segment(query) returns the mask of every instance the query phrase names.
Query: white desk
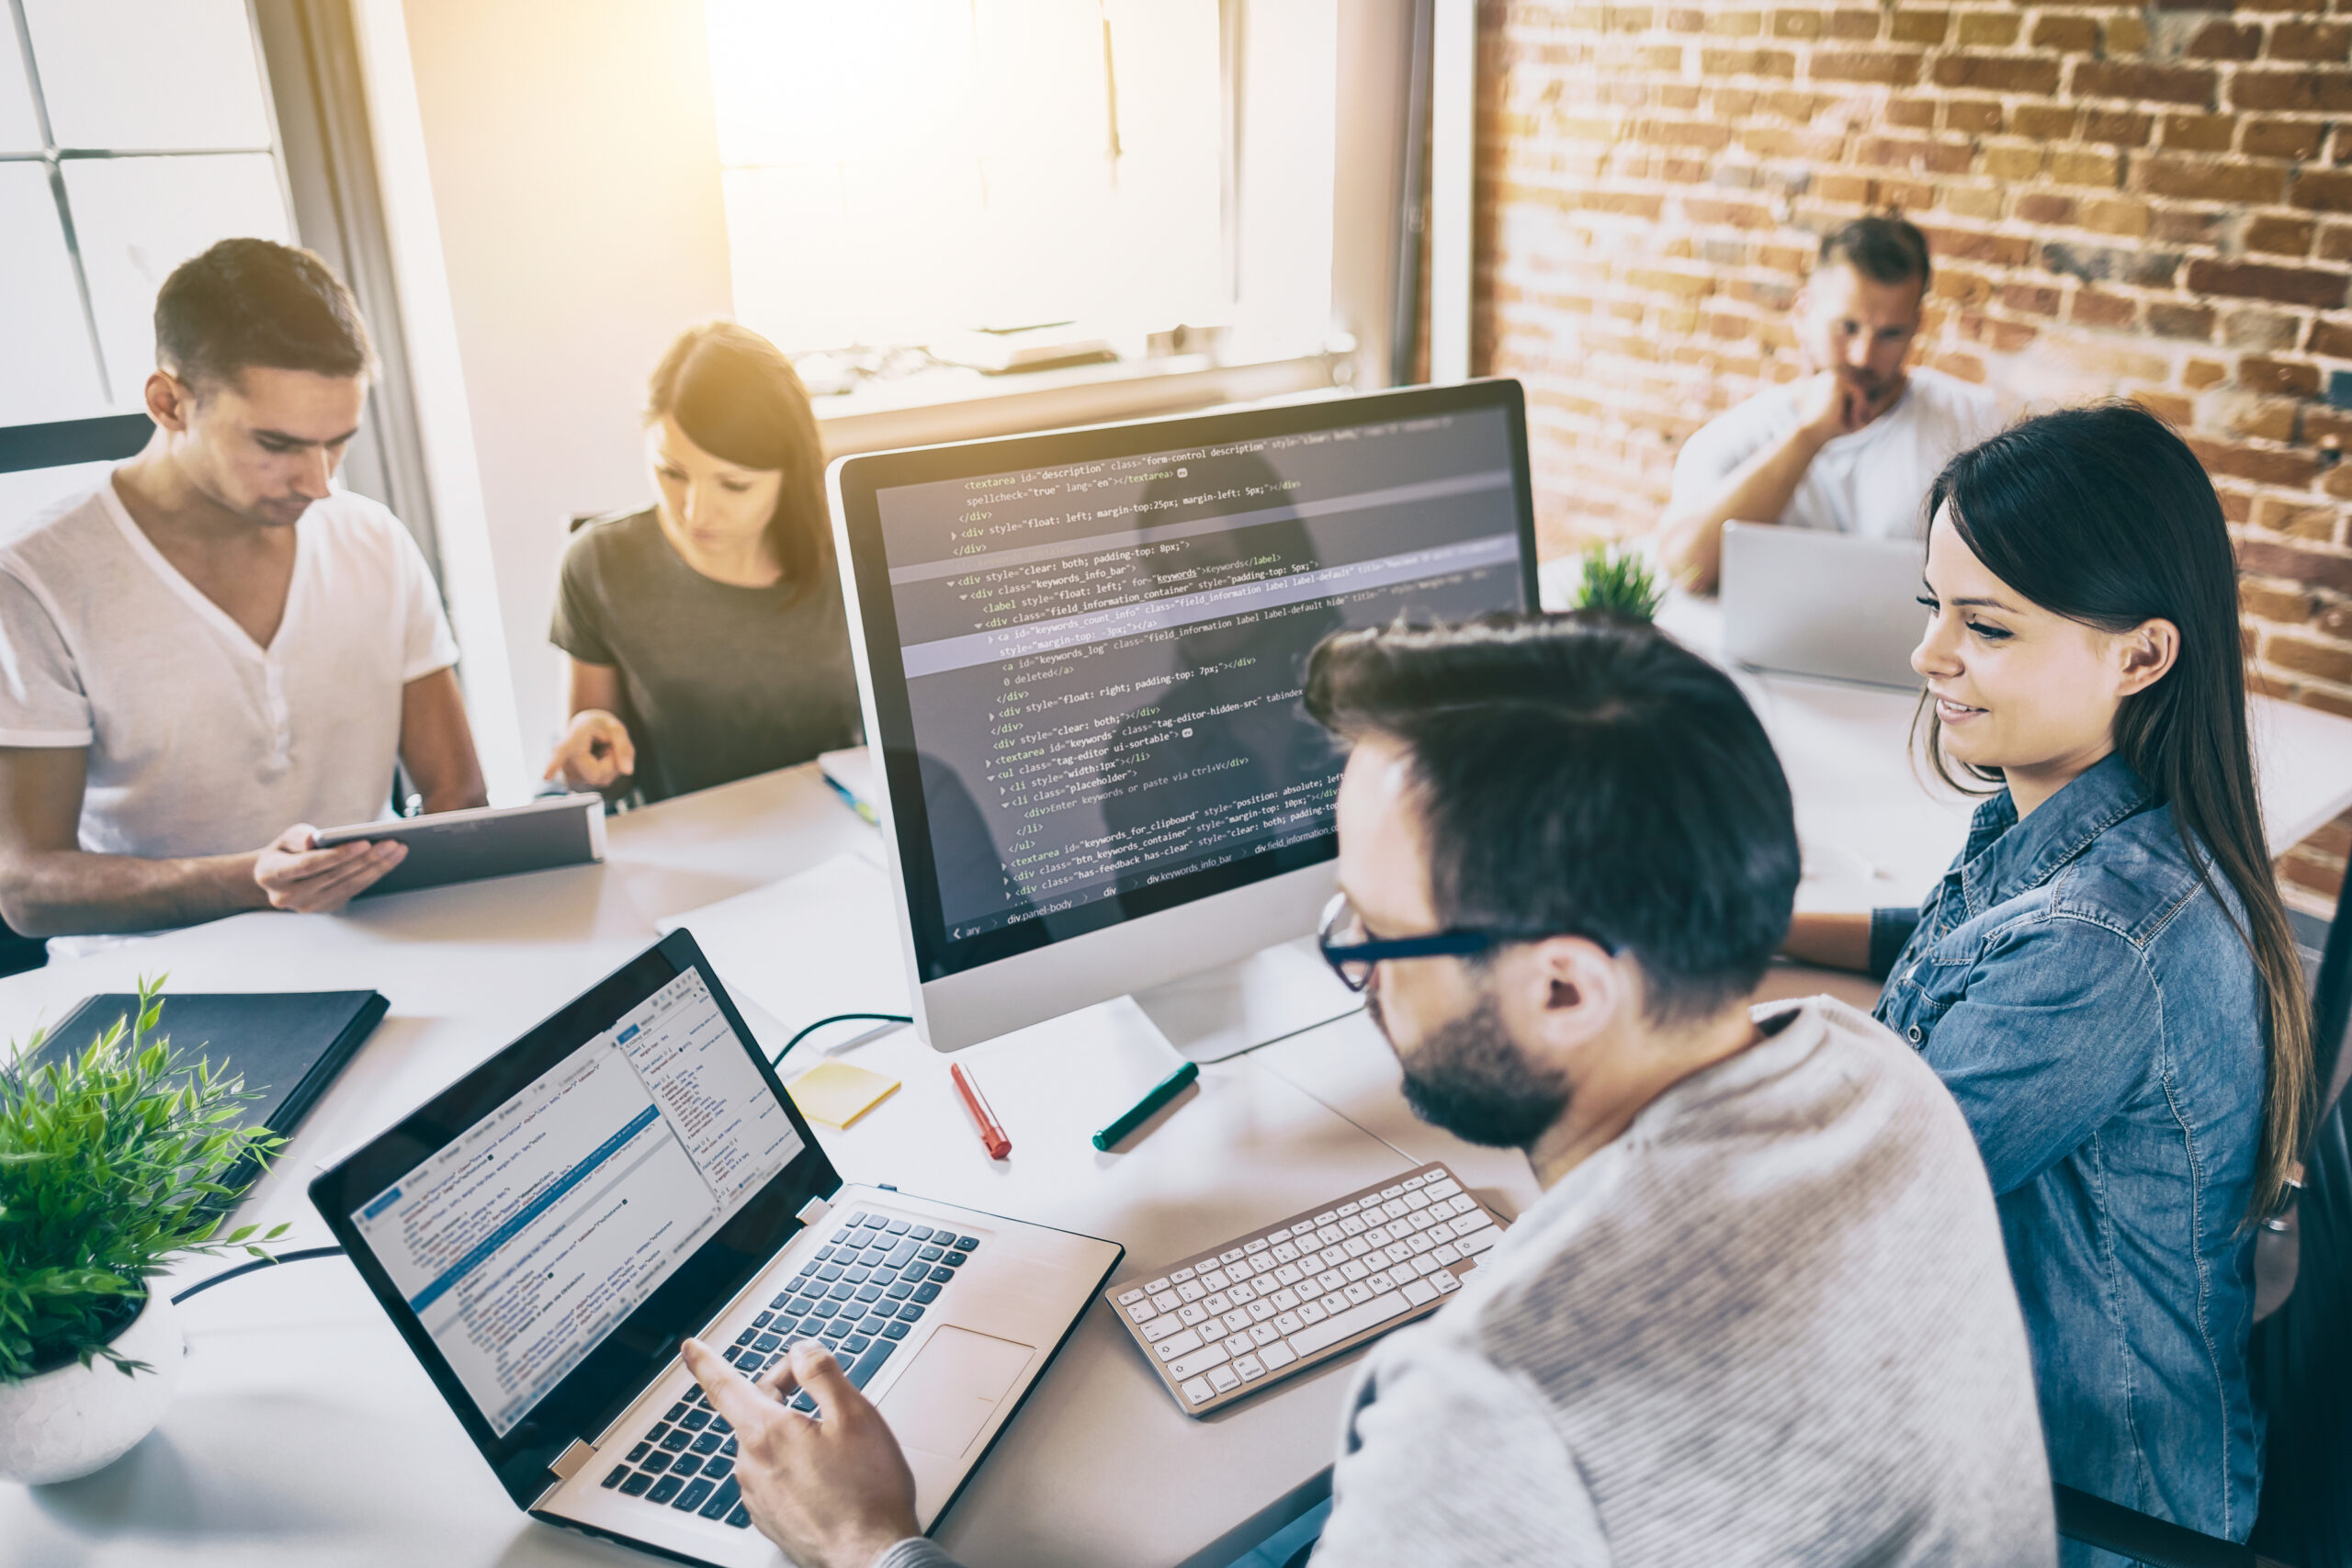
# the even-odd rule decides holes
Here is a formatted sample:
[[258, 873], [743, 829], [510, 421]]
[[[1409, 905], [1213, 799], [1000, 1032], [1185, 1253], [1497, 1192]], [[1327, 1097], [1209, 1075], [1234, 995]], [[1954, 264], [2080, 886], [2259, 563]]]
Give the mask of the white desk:
[[[100, 1475], [38, 1491], [0, 1484], [0, 1564], [433, 1562], [436, 1568], [645, 1560], [526, 1519], [514, 1510], [348, 1264], [330, 1259], [235, 1280], [181, 1309], [190, 1350], [180, 1393], [159, 1432]], [[340, 917], [245, 915], [0, 980], [0, 1029], [16, 1040], [86, 996], [167, 969], [181, 990], [379, 987], [391, 1012], [240, 1217], [295, 1224], [286, 1247], [328, 1241], [304, 1190], [317, 1164], [374, 1133], [653, 940], [653, 920], [800, 871], [870, 834], [805, 767], [613, 818], [607, 865], [383, 899]], [[1387, 1053], [1359, 1020], [1319, 1049], [1298, 1046], [1299, 1069], [1262, 1054], [1204, 1067], [1200, 1085], [1116, 1155], [1091, 1149], [1091, 1109], [1064, 1089], [1087, 1081], [1082, 1043], [1017, 1054], [985, 1046], [967, 1055], [1016, 1144], [1007, 1166], [988, 1162], [948, 1085], [944, 1063], [901, 1030], [844, 1055], [904, 1080], [900, 1090], [846, 1134], [819, 1130], [846, 1179], [876, 1181], [1125, 1242], [1129, 1273], [1403, 1170], [1436, 1150], [1513, 1213], [1532, 1194], [1524, 1162], [1416, 1128], [1410, 1158], [1314, 1098], [1318, 1080], [1341, 1086], [1360, 1120], [1408, 1127]], [[1349, 1370], [1335, 1364], [1204, 1424], [1182, 1416], [1098, 1303], [942, 1527], [942, 1540], [976, 1566], [1175, 1562], [1306, 1481], [1329, 1462]], [[184, 1279], [228, 1265], [199, 1260]]]

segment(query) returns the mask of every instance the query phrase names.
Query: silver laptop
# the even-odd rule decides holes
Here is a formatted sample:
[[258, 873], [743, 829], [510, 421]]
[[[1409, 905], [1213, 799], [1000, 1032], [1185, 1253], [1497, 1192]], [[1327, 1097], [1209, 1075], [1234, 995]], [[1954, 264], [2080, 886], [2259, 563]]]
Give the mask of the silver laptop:
[[927, 1531], [957, 1495], [1124, 1254], [1119, 1246], [876, 1187], [843, 1185], [687, 931], [680, 930], [646, 952], [311, 1184], [311, 1198], [518, 1506], [548, 1522], [696, 1562], [768, 1568], [778, 1560], [740, 1501], [737, 1439], [676, 1358], [686, 1335], [720, 1347], [741, 1376], [757, 1377], [800, 1338], [828, 1345], [900, 1438], [916, 1481], [918, 1518]]
[[1918, 539], [1874, 539], [1805, 528], [1732, 523], [1724, 527], [1720, 577], [1724, 657], [1746, 667], [1915, 690], [1924, 683], [1908, 662], [1924, 632], [1927, 618], [1919, 604], [1926, 544]]

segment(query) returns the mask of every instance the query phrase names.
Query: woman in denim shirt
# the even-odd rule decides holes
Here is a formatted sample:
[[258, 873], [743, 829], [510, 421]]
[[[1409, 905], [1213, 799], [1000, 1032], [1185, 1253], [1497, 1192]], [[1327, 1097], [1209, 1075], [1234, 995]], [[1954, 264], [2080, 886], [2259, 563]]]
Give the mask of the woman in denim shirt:
[[[1925, 637], [1912, 661], [1928, 682], [1927, 751], [1937, 771], [2003, 786], [1980, 807], [1954, 865], [1917, 910], [1798, 918], [1789, 952], [1886, 976], [1877, 1015], [1938, 1069], [1972, 1124], [1998, 1198], [2008, 1257], [2029, 1329], [2054, 1480], [2209, 1533], [2243, 1540], [2255, 1522], [2262, 1430], [2247, 1381], [2254, 1224], [2279, 1205], [2310, 1096], [2309, 1023], [2298, 963], [2265, 849], [2248, 746], [2233, 558], [2212, 484], [2178, 435], [2141, 409], [2117, 405], [2062, 412], [2024, 423], [1953, 459], [1930, 491]], [[2117, 1560], [2068, 1542], [2070, 1564]]]

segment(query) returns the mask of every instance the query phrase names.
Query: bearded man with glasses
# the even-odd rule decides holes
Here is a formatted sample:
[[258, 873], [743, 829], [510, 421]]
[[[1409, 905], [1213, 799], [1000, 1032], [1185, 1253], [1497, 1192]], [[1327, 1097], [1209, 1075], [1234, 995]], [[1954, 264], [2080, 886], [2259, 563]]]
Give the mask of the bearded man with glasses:
[[[1361, 1370], [1316, 1563], [1325, 1568], [1518, 1565], [2050, 1565], [2057, 1547], [2027, 1343], [1988, 1182], [1965, 1121], [1929, 1067], [1878, 1023], [1830, 998], [1747, 1006], [1791, 918], [1800, 861], [1786, 780], [1757, 719], [1726, 676], [1645, 626], [1566, 615], [1340, 634], [1317, 649], [1305, 686], [1308, 711], [1353, 746], [1338, 796], [1340, 888], [1321, 937], [1326, 958], [1365, 999], [1401, 1062], [1406, 1097], [1421, 1117], [1470, 1141], [1525, 1149], [1544, 1190], [1439, 1313], [1377, 1343]], [[912, 1531], [911, 1483], [890, 1432], [820, 1348], [793, 1358], [825, 1417], [814, 1424], [710, 1367], [742, 1442], [743, 1496], [758, 1524], [806, 1568], [942, 1568], [945, 1553]]]

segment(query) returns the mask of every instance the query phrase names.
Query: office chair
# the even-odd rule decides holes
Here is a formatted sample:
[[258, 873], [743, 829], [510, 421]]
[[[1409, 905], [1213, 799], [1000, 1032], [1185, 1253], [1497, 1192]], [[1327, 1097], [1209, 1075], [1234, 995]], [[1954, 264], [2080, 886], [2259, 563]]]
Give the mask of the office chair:
[[2347, 1128], [2343, 1080], [2352, 1065], [2345, 1051], [2352, 1013], [2352, 882], [2348, 880], [2329, 931], [2313, 998], [2314, 1080], [2323, 1086], [2321, 1119], [2306, 1150], [2304, 1178], [2291, 1221], [2298, 1254], [2293, 1285], [2281, 1306], [2256, 1325], [2252, 1348], [2253, 1375], [2267, 1416], [2266, 1464], [2256, 1526], [2246, 1545], [2211, 1538], [2064, 1485], [2054, 1488], [2060, 1535], [2165, 1568], [2352, 1568], [2352, 1129]]

